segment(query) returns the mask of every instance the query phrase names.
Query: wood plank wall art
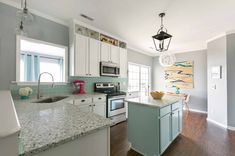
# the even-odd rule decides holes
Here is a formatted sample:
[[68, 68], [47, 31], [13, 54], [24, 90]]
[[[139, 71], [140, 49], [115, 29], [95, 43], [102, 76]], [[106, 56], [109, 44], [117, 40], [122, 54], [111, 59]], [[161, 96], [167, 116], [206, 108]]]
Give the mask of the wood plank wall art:
[[194, 62], [192, 61], [184, 61], [180, 62], [176, 62], [173, 66], [165, 68], [165, 83], [166, 87], [170, 88], [174, 87], [178, 87], [181, 89], [190, 89], [194, 87]]

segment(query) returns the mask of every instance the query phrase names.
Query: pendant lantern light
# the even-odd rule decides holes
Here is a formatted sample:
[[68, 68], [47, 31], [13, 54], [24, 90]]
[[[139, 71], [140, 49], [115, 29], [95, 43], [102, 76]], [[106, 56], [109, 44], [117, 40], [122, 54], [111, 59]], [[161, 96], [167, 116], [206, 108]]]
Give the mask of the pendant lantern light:
[[172, 54], [169, 52], [167, 52], [169, 48], [171, 42], [172, 36], [173, 35], [168, 34], [167, 30], [164, 26], [163, 23], [163, 19], [165, 15], [165, 13], [160, 13], [159, 16], [161, 19], [161, 24], [160, 28], [157, 33], [156, 35], [152, 36], [154, 44], [156, 51], [161, 52], [159, 59], [159, 61], [160, 65], [166, 67], [171, 66], [175, 63], [176, 59], [174, 54]]
[[24, 31], [23, 21], [20, 21], [20, 23], [15, 30], [15, 33], [18, 35], [23, 36], [27, 36], [27, 34], [25, 30]]
[[19, 11], [18, 10], [16, 14], [18, 21], [22, 21], [24, 23], [28, 23], [28, 24], [32, 22], [33, 22], [34, 18], [32, 14], [30, 12], [27, 7], [27, 0], [21, 0], [21, 9]]

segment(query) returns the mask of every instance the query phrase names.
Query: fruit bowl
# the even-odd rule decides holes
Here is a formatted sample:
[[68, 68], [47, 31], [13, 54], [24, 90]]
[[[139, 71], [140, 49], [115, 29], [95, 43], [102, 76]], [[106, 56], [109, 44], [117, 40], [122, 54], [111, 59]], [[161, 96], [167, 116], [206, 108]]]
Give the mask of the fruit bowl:
[[150, 93], [153, 98], [156, 99], [162, 99], [163, 95], [164, 97], [164, 92], [160, 92], [157, 91], [153, 92]]

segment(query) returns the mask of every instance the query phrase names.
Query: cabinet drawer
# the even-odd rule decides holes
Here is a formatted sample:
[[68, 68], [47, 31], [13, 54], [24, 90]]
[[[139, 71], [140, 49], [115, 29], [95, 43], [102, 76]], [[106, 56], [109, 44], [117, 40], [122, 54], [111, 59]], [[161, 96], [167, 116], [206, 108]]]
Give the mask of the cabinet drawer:
[[181, 102], [177, 102], [177, 103], [172, 104], [172, 110], [176, 110], [177, 109], [182, 108], [182, 103]]
[[85, 104], [92, 103], [92, 98], [85, 98], [83, 99], [78, 99], [74, 100], [74, 104], [76, 105], [80, 105]]
[[93, 102], [96, 103], [102, 102], [106, 102], [106, 96], [101, 96], [99, 97], [93, 97]]
[[171, 112], [171, 106], [170, 105], [165, 107], [164, 107], [160, 109], [160, 117], [161, 117]]

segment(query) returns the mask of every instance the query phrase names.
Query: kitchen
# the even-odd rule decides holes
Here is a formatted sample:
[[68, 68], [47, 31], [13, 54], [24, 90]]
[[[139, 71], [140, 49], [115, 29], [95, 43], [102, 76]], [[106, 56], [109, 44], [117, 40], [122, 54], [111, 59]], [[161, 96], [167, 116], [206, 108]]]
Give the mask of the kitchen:
[[[165, 74], [170, 73], [171, 69], [166, 70], [162, 66], [152, 41], [151, 35], [156, 34], [156, 30], [150, 32], [151, 47], [147, 47], [151, 52], [138, 48], [138, 44], [142, 45], [138, 38], [134, 39], [121, 34], [118, 28], [107, 22], [104, 27], [104, 19], [92, 18], [81, 12], [78, 17], [68, 15], [64, 12], [77, 9], [72, 6], [76, 4], [85, 4], [94, 9], [94, 4], [89, 4], [81, 0], [60, 4], [47, 4], [53, 9], [43, 8], [41, 4], [29, 0], [27, 5], [17, 0], [5, 0], [0, 2], [0, 11], [1, 27], [0, 36], [0, 71], [1, 75], [0, 90], [1, 99], [4, 99], [1, 108], [0, 149], [0, 155], [72, 155], [79, 155], [83, 156], [96, 155], [175, 155], [174, 152], [183, 153], [190, 155], [194, 150], [196, 155], [232, 155], [234, 150], [223, 146], [219, 148], [221, 152], [210, 150], [211, 147], [222, 145], [217, 141], [212, 145], [210, 141], [206, 142], [207, 147], [191, 146], [191, 151], [184, 148], [187, 144], [187, 138], [196, 137], [188, 125], [193, 124], [194, 129], [199, 129], [197, 123], [202, 117], [203, 125], [215, 128], [216, 134], [223, 133], [227, 134], [216, 125], [232, 130], [227, 133], [233, 136], [233, 112], [228, 111], [232, 106], [229, 101], [231, 96], [228, 92], [228, 105], [221, 109], [212, 104], [208, 99], [213, 99], [212, 91], [221, 90], [220, 83], [226, 75], [222, 69], [222, 77], [210, 79], [207, 75], [207, 69], [217, 65], [226, 66], [220, 62], [209, 63], [214, 60], [210, 54], [218, 44], [216, 37], [208, 41], [208, 47], [195, 48], [191, 47], [186, 50], [189, 52], [176, 54], [176, 62], [188, 61], [186, 65], [190, 66], [188, 70], [193, 72], [192, 81], [187, 85], [187, 89], [174, 87], [165, 88]], [[153, 100], [150, 94], [153, 91], [164, 91], [166, 95], [160, 100]], [[29, 21], [19, 20], [18, 12], [23, 13], [25, 8], [30, 15]], [[160, 25], [160, 17], [154, 15], [155, 23], [152, 27]], [[167, 11], [164, 20], [164, 26], [168, 27], [168, 16]], [[6, 139], [10, 136], [14, 137], [8, 146]], [[56, 11], [65, 4], [63, 13]], [[229, 32], [227, 41], [234, 41]], [[184, 99], [185, 95], [191, 95], [188, 102]], [[220, 117], [215, 116], [219, 111], [224, 111]], [[196, 139], [190, 144], [196, 144], [201, 141]], [[131, 32], [133, 27], [128, 27], [126, 33]], [[162, 4], [169, 4], [176, 5], [170, 1]], [[104, 12], [100, 10], [101, 16], [105, 17]], [[229, 67], [231, 61], [224, 63]], [[227, 75], [229, 83], [232, 76]], [[81, 6], [80, 11], [87, 11]], [[137, 45], [132, 45], [135, 40]], [[170, 42], [174, 45], [174, 39]], [[232, 54], [225, 50], [228, 55]], [[233, 141], [227, 143], [231, 145]]]

